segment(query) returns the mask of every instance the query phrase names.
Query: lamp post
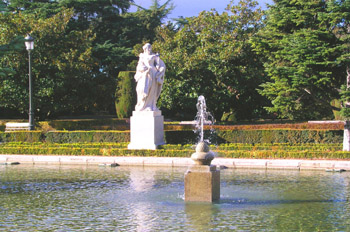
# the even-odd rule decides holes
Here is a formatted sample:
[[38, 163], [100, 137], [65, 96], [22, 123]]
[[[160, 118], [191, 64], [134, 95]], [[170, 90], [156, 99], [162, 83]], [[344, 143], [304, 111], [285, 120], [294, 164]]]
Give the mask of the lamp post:
[[25, 45], [28, 52], [29, 60], [29, 130], [34, 130], [35, 126], [34, 125], [34, 118], [33, 101], [32, 97], [33, 93], [32, 82], [31, 63], [31, 52], [34, 48], [34, 38], [32, 37], [28, 34], [25, 38]]

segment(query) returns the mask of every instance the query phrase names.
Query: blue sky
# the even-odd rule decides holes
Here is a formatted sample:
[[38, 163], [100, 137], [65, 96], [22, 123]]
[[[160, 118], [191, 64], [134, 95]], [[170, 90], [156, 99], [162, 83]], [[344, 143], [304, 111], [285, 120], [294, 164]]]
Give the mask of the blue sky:
[[[173, 4], [175, 5], [175, 9], [173, 11], [168, 17], [168, 19], [177, 18], [180, 16], [186, 17], [197, 16], [200, 12], [205, 10], [208, 11], [214, 8], [219, 12], [223, 12], [226, 7], [229, 4], [230, 0], [172, 0]], [[152, 1], [153, 0], [134, 0], [135, 4], [139, 5], [146, 8], [151, 5]], [[266, 9], [266, 3], [269, 4], [273, 4], [273, 0], [258, 0], [259, 5], [264, 9]], [[162, 4], [166, 2], [166, 0], [160, 0], [160, 4]], [[239, 1], [240, 0], [235, 0], [234, 3], [238, 3]], [[136, 9], [135, 7], [131, 9], [132, 11]]]

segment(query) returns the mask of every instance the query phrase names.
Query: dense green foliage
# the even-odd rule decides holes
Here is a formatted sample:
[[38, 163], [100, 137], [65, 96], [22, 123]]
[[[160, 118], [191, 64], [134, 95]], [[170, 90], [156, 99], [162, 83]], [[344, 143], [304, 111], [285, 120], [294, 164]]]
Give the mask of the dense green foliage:
[[116, 111], [118, 118], [128, 118], [131, 116], [132, 112], [133, 111], [136, 104], [136, 84], [134, 78], [135, 72], [133, 71], [127, 72], [123, 71], [125, 72], [120, 72], [118, 76], [118, 84], [116, 92], [116, 104], [115, 102]]
[[[135, 70], [140, 47], [146, 42], [152, 43], [155, 52], [159, 52], [167, 67], [165, 82], [158, 104], [168, 118], [192, 119], [196, 112], [195, 104], [199, 94], [206, 97], [208, 108], [218, 120], [235, 120], [271, 117], [286, 118], [296, 120], [333, 118], [333, 110], [340, 110], [345, 118], [350, 118], [350, 6], [349, 0], [277, 0], [265, 12], [258, 8], [254, 0], [230, 1], [225, 12], [205, 11], [196, 16], [162, 24], [169, 13], [174, 7], [169, 0], [160, 5], [158, 0], [153, 0], [153, 5], [148, 9], [139, 8], [137, 12], [128, 12], [132, 0], [56, 0], [9, 1], [1, 0], [0, 5], [0, 108], [0, 117], [16, 114], [26, 115], [28, 104], [28, 55], [23, 44], [23, 36], [30, 32], [35, 39], [35, 48], [33, 52], [34, 99], [35, 115], [41, 118], [45, 118], [76, 114], [103, 112], [115, 113], [115, 101], [119, 107], [119, 117], [128, 117], [130, 100], [125, 93], [129, 87], [124, 78], [117, 78], [119, 71]], [[341, 104], [330, 104], [336, 101]]]
[[[217, 130], [215, 134], [207, 130], [205, 136], [214, 144], [237, 143], [248, 144], [271, 143], [287, 143], [291, 144], [314, 143], [318, 144], [329, 143], [342, 143], [342, 130], [301, 130], [279, 129], [274, 130]], [[41, 141], [49, 143], [80, 143], [103, 142], [130, 142], [130, 131], [89, 131], [50, 131], [46, 132], [36, 131], [30, 132], [26, 131], [8, 132], [0, 132], [0, 142], [39, 142]], [[192, 130], [170, 130], [163, 133], [167, 144], [196, 144], [199, 140]]]
[[298, 0], [294, 1], [284, 0], [278, 0], [267, 12], [264, 28], [253, 39], [253, 43], [257, 51], [266, 56], [265, 69], [271, 79], [262, 84], [260, 93], [272, 101], [272, 106], [267, 108], [268, 112], [275, 113], [281, 118], [298, 119], [311, 119], [332, 118], [331, 100], [339, 98], [339, 90], [341, 85], [345, 83], [346, 79], [345, 71], [350, 62], [349, 51], [349, 30], [350, 8], [349, 1], [339, 1], [335, 0], [327, 1], [320, 0], [310, 1]]
[[191, 114], [183, 116], [190, 118], [195, 114], [195, 109], [196, 100], [199, 95], [204, 95], [209, 109], [219, 121], [224, 112], [236, 114], [238, 119], [258, 117], [262, 114], [261, 108], [266, 103], [262, 97], [258, 95], [256, 89], [264, 80], [263, 65], [260, 58], [254, 53], [248, 39], [255, 34], [262, 25], [261, 21], [262, 13], [260, 9], [256, 9], [256, 2], [248, 1], [240, 1], [239, 5], [230, 4], [225, 12], [221, 14], [215, 11], [202, 12], [196, 17], [188, 18], [185, 25], [177, 29], [171, 24], [159, 29], [158, 34], [159, 38], [154, 45], [154, 50], [159, 51], [167, 66], [166, 80], [159, 104], [164, 112], [174, 114], [181, 112]]
[[[67, 26], [70, 20], [73, 16], [73, 10], [66, 9], [49, 18], [45, 19], [38, 18], [36, 15], [28, 15], [20, 13], [10, 13], [0, 14], [1, 29], [5, 32], [0, 34], [0, 43], [6, 43], [21, 35], [31, 33], [35, 40], [35, 47], [32, 53], [33, 65], [33, 73], [35, 108], [35, 114], [40, 117], [46, 117], [60, 112], [75, 111], [84, 109], [93, 99], [89, 98], [89, 93], [92, 88], [91, 77], [88, 76], [92, 69], [91, 44], [93, 37], [91, 30], [68, 32]], [[0, 60], [1, 65], [10, 69], [16, 71], [0, 77], [0, 106], [5, 108], [14, 109], [24, 114], [28, 107], [28, 54], [24, 47], [24, 42], [20, 51], [10, 53], [2, 57]]]
[[[0, 154], [13, 154], [58, 155], [113, 156], [141, 156], [145, 157], [149, 156], [158, 157], [190, 157], [194, 149], [192, 145], [165, 145], [157, 150], [130, 150], [126, 149], [128, 143], [106, 143], [64, 144], [32, 143], [14, 142], [0, 145]], [[272, 159], [276, 158], [289, 159], [350, 159], [350, 153], [341, 151], [341, 144], [259, 144], [224, 144], [219, 146], [211, 146], [211, 150], [215, 151], [219, 157], [228, 158], [249, 158]]]
[[41, 130], [43, 131], [64, 130], [71, 130], [69, 131], [76, 130], [129, 130], [130, 127], [126, 120], [123, 120], [111, 118], [104, 118], [100, 119], [91, 119], [77, 120], [58, 120], [46, 121], [38, 122], [36, 128]]
[[[0, 48], [0, 58], [4, 56], [13, 52], [18, 51], [22, 49], [24, 40], [23, 37], [19, 36], [12, 40], [7, 44], [1, 45]], [[0, 67], [0, 76], [4, 77], [11, 74], [15, 73], [15, 70], [12, 69], [7, 67]]]
[[[2, 4], [6, 3], [9, 11], [0, 13], [0, 25], [2, 32], [0, 36], [0, 45], [9, 44], [19, 36], [23, 36], [30, 32], [35, 39], [35, 48], [33, 52], [34, 99], [35, 115], [41, 118], [55, 117], [59, 115], [79, 114], [89, 112], [101, 111], [115, 113], [114, 96], [119, 71], [127, 69], [129, 63], [136, 59], [132, 52], [134, 46], [145, 41], [153, 41], [155, 37], [155, 29], [172, 8], [169, 1], [162, 5], [155, 0], [150, 9], [142, 9], [133, 13], [126, 13], [130, 6], [131, 0], [105, 0], [101, 1], [89, 0], [78, 1], [68, 0], [53, 1], [49, 0], [36, 0], [30, 1], [13, 0], [9, 1], [1, 1]], [[11, 111], [18, 112], [25, 116], [28, 101], [27, 90], [28, 56], [23, 44], [19, 51], [0, 57], [1, 67], [5, 67], [9, 70], [16, 70], [16, 72], [8, 72], [0, 77], [0, 116], [4, 116]]]

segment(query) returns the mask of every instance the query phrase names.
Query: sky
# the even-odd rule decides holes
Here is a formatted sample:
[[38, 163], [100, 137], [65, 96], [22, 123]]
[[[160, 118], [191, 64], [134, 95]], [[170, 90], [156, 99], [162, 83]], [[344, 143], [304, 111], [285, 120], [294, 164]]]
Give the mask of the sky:
[[[175, 8], [172, 12], [168, 17], [169, 20], [173, 18], [178, 18], [181, 16], [185, 17], [198, 16], [200, 12], [205, 10], [208, 11], [214, 8], [219, 12], [223, 12], [226, 7], [230, 2], [230, 0], [172, 0], [172, 2], [175, 6]], [[151, 4], [153, 0], [134, 0], [134, 3], [143, 7], [148, 8]], [[273, 0], [257, 0], [262, 9], [266, 9], [266, 4], [273, 4]], [[166, 3], [166, 0], [160, 0], [160, 4]], [[136, 7], [132, 7], [131, 10], [132, 11], [136, 10]], [[234, 1], [235, 4], [239, 2], [239, 0]]]

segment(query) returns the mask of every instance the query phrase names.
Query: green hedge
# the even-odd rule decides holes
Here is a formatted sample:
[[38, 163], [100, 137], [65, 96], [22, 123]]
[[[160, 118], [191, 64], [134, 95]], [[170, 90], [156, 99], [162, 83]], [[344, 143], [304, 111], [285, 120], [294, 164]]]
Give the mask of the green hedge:
[[[75, 144], [58, 144], [42, 143], [38, 142], [34, 143], [21, 143], [17, 142], [13, 143], [9, 142], [0, 145], [0, 154], [29, 154], [52, 155], [72, 155], [103, 156], [142, 156], [165, 157], [190, 157], [194, 151], [193, 144], [183, 145], [166, 145], [162, 146], [157, 150], [130, 150], [126, 149], [128, 143], [97, 143]], [[299, 144], [295, 145], [283, 144], [225, 144], [218, 146], [211, 146], [212, 150], [217, 153], [219, 157], [234, 158], [267, 158], [274, 159], [278, 158], [287, 159], [350, 159], [350, 152], [345, 152], [341, 151], [341, 144]]]
[[45, 141], [49, 143], [81, 143], [102, 142], [129, 142], [130, 140], [130, 132], [128, 131], [55, 131], [53, 132], [47, 132], [45, 135]]
[[[214, 144], [232, 143], [253, 144], [270, 143], [268, 144], [279, 143], [299, 144], [306, 143], [342, 143], [343, 137], [343, 130], [218, 130], [213, 134], [206, 130], [205, 138], [210, 138], [210, 141]], [[51, 131], [47, 132], [33, 131], [19, 131], [17, 132], [0, 132], [0, 141], [7, 142], [15, 141], [24, 142], [37, 142], [44, 141], [50, 143], [79, 143], [102, 142], [130, 142], [130, 131]], [[189, 130], [185, 130], [183, 131], [164, 131], [165, 141], [168, 144], [196, 144], [199, 137]]]
[[17, 142], [15, 141], [24, 142], [40, 142], [44, 140], [44, 136], [42, 132], [40, 131], [17, 131], [15, 132], [0, 132], [0, 142]]
[[279, 151], [283, 150], [284, 151], [300, 151], [304, 150], [321, 151], [341, 151], [342, 149], [342, 144], [339, 143], [335, 144], [331, 144], [327, 143], [323, 144], [317, 144], [313, 143], [309, 144], [292, 144], [292, 145], [288, 143], [274, 144], [253, 144], [231, 143], [229, 144], [222, 144], [218, 146], [211, 146], [212, 151], [213, 150], [228, 151], [262, 151], [266, 150]]
[[76, 130], [129, 130], [129, 125], [128, 120], [124, 119], [120, 119], [109, 118], [105, 119], [89, 119], [81, 120], [83, 119], [75, 120], [59, 120], [47, 121], [39, 122], [39, 126], [42, 127], [49, 127], [50, 130], [54, 129], [57, 130], [71, 130], [69, 131]]
[[217, 135], [219, 143], [246, 143], [250, 144], [261, 143], [288, 143], [292, 144], [307, 143], [342, 143], [343, 137], [343, 130], [283, 130], [280, 129], [276, 130], [217, 130]]
[[197, 142], [197, 138], [193, 131], [191, 130], [185, 130], [181, 131], [176, 130], [172, 131], [164, 131], [164, 138], [166, 143], [169, 144], [196, 144]]
[[280, 150], [274, 151], [270, 150], [262, 151], [242, 151], [236, 150], [238, 151], [230, 151], [220, 152], [220, 157], [233, 158], [242, 158], [265, 159], [332, 159], [343, 159], [347, 160], [350, 159], [350, 152], [336, 151], [310, 151], [306, 150], [300, 151], [288, 151]]

